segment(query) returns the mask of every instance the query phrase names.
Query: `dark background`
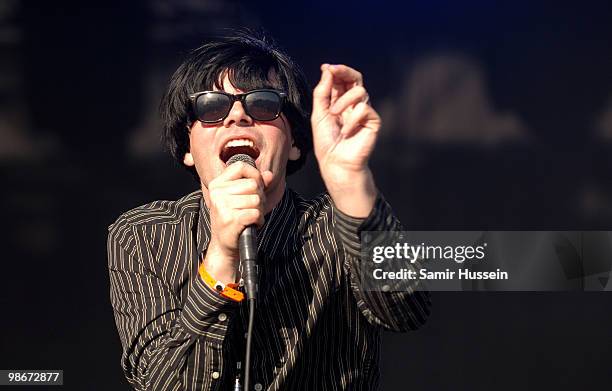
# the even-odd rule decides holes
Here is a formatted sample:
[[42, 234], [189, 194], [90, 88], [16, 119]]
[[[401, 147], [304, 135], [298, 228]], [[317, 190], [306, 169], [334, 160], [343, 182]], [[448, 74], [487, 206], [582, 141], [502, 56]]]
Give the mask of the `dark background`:
[[[565, 5], [559, 3], [423, 1], [397, 3], [382, 1], [249, 2], [245, 1], [92, 1], [71, 3], [0, 1], [0, 153], [2, 229], [0, 303], [0, 369], [64, 369], [65, 390], [128, 390], [119, 363], [121, 351], [110, 304], [106, 260], [106, 229], [121, 212], [155, 199], [175, 199], [197, 187], [187, 173], [173, 163], [160, 149], [157, 104], [169, 76], [188, 50], [200, 45], [206, 37], [226, 27], [264, 28], [301, 64], [313, 86], [318, 79], [319, 63], [347, 63], [362, 71], [374, 106], [379, 110], [385, 122], [372, 164], [379, 186], [408, 229], [456, 230], [469, 229], [611, 230], [612, 226], [612, 9], [606, 2]], [[434, 293], [433, 315], [422, 330], [407, 334], [384, 334], [381, 390], [608, 389], [612, 383], [612, 309], [610, 292], [476, 292]], [[310, 196], [323, 189], [312, 158], [307, 168], [290, 179], [291, 186]], [[602, 289], [610, 291], [609, 274], [601, 279]]]

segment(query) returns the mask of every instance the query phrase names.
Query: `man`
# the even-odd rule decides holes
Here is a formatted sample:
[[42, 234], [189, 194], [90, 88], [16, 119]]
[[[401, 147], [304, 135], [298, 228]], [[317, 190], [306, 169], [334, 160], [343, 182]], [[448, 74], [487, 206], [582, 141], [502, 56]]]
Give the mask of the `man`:
[[[418, 328], [428, 316], [429, 298], [422, 292], [373, 292], [360, 289], [360, 232], [364, 230], [399, 230], [401, 226], [377, 190], [368, 163], [381, 123], [378, 113], [369, 105], [361, 74], [348, 66], [322, 64], [320, 81], [314, 90], [310, 120], [310, 98], [303, 75], [288, 56], [264, 40], [243, 34], [213, 41], [194, 51], [174, 74], [161, 106], [167, 144], [176, 158], [195, 174], [202, 189], [175, 201], [157, 201], [125, 213], [110, 227], [108, 245], [112, 303], [123, 350], [122, 367], [129, 382], [138, 390], [230, 390], [239, 371], [236, 364], [244, 359], [244, 340], [248, 311], [240, 286], [238, 236], [248, 225], [258, 225], [259, 290], [252, 352], [252, 382], [255, 390], [369, 390], [377, 388], [380, 328], [399, 331]], [[286, 187], [285, 176], [300, 167], [311, 147], [311, 131], [314, 151], [328, 193], [308, 202]], [[240, 162], [228, 165], [227, 160], [236, 153], [249, 154], [255, 161], [256, 168]]]

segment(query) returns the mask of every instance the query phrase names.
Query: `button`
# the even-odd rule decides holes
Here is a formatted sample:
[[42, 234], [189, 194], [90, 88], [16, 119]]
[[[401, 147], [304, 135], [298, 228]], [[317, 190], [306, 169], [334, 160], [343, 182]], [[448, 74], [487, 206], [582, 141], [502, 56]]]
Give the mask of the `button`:
[[215, 370], [212, 374], [212, 378], [214, 379], [218, 379], [220, 377], [220, 373], [216, 371]]
[[220, 313], [218, 316], [218, 320], [222, 322], [226, 320], [227, 320], [227, 315], [224, 313]]
[[256, 383], [258, 384], [255, 384], [254, 388], [256, 391], [260, 391], [264, 388], [263, 387], [261, 383]]

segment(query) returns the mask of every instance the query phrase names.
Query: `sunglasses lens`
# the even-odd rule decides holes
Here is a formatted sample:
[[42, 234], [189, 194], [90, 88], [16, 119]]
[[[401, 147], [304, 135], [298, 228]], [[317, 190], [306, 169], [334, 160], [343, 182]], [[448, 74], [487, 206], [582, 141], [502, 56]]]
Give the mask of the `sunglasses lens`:
[[277, 118], [281, 110], [282, 99], [279, 94], [269, 91], [256, 91], [245, 96], [244, 100], [248, 113], [253, 119], [261, 121], [268, 121]]
[[216, 93], [206, 93], [199, 96], [198, 97], [195, 104], [195, 112], [198, 119], [203, 122], [217, 122], [223, 119], [229, 112], [232, 103], [231, 98], [220, 93]]

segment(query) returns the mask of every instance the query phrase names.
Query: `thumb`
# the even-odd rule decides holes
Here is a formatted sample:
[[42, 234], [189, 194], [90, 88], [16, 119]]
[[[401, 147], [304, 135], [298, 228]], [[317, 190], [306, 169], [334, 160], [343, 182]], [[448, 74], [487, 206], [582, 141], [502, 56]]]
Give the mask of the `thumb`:
[[270, 170], [266, 170], [261, 173], [262, 178], [264, 183], [264, 188], [267, 188], [271, 182], [273, 178], [273, 174]]
[[313, 109], [312, 114], [313, 118], [318, 119], [322, 118], [327, 112], [329, 110], [331, 98], [331, 92], [333, 84], [333, 76], [331, 72], [328, 68], [329, 64], [323, 64], [321, 68], [322, 72], [321, 78], [313, 92]]

